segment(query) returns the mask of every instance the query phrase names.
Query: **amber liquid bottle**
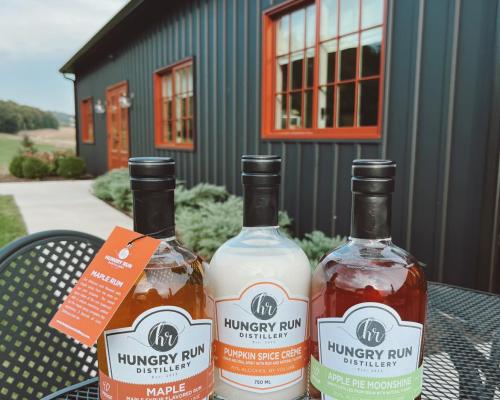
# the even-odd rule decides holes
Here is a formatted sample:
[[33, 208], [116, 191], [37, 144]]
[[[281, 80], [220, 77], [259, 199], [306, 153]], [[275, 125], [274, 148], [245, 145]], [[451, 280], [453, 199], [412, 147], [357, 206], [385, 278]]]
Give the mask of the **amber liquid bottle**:
[[200, 257], [184, 247], [176, 240], [174, 212], [175, 164], [172, 158], [131, 158], [129, 164], [134, 212], [134, 231], [160, 239], [161, 243], [142, 274], [118, 309], [98, 341], [98, 360], [100, 376], [100, 399], [124, 400], [130, 398], [163, 399], [189, 391], [193, 392], [189, 399], [207, 399], [212, 391], [213, 382], [212, 339], [212, 312], [208, 303], [204, 287], [204, 263]]
[[380, 399], [419, 399], [422, 385], [423, 334], [427, 297], [427, 286], [423, 271], [414, 257], [392, 243], [390, 233], [391, 211], [391, 194], [394, 189], [395, 164], [391, 161], [377, 160], [355, 160], [353, 164], [351, 234], [347, 243], [325, 255], [313, 274], [311, 309], [311, 345], [310, 398], [327, 400], [351, 398], [359, 400]]

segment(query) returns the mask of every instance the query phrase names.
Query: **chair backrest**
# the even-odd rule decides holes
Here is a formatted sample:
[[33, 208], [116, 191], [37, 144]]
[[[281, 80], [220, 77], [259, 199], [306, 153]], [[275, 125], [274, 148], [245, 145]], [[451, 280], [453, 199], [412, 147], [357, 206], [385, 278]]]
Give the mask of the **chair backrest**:
[[38, 399], [63, 387], [77, 383], [97, 375], [96, 347], [89, 348], [50, 328], [48, 324], [58, 307], [104, 242], [96, 237], [81, 232], [60, 230], [36, 233], [17, 240], [0, 250], [0, 399]]

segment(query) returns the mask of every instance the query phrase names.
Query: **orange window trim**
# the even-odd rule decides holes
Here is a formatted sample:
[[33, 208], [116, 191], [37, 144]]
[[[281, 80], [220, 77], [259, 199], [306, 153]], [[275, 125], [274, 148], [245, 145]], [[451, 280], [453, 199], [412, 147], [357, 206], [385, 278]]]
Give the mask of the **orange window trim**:
[[94, 129], [93, 112], [93, 97], [87, 97], [81, 101], [80, 106], [81, 127], [82, 143], [93, 144], [95, 141]]
[[[381, 63], [378, 77], [379, 83], [377, 126], [317, 128], [318, 107], [319, 67], [319, 49], [320, 43], [319, 36], [321, 19], [320, 14], [321, 0], [289, 0], [265, 11], [262, 17], [263, 35], [262, 95], [262, 105], [261, 138], [265, 140], [319, 140], [328, 139], [351, 140], [377, 140], [381, 138], [382, 130], [383, 102], [384, 75], [387, 8], [387, 0], [384, 0], [381, 49], [380, 57]], [[316, 27], [313, 86], [312, 91], [313, 100], [312, 115], [312, 128], [280, 129], [275, 129], [275, 96], [276, 74], [275, 68], [276, 48], [276, 27], [278, 18], [295, 10], [306, 7], [314, 3], [316, 7]], [[354, 118], [356, 122], [358, 90], [355, 90]], [[359, 63], [359, 41], [358, 43], [356, 63]], [[362, 78], [355, 76], [354, 82], [359, 82]], [[358, 24], [358, 34], [360, 34], [360, 28]]]
[[[191, 57], [154, 71], [153, 76], [154, 115], [155, 147], [159, 149], [169, 149], [194, 151], [194, 143], [196, 139], [194, 120], [195, 121], [194, 109], [192, 112], [192, 117], [187, 117], [181, 116], [177, 118], [176, 113], [175, 99], [178, 92], [175, 88], [175, 71], [189, 66], [193, 68], [192, 74], [193, 78], [193, 105], [195, 109], [195, 102], [194, 98], [195, 88], [195, 79], [193, 58]], [[164, 140], [163, 133], [163, 126], [164, 122], [162, 114], [162, 79], [166, 74], [171, 74], [172, 84], [172, 97], [171, 108], [172, 118], [170, 127], [172, 134], [172, 141]], [[177, 143], [174, 130], [176, 123], [180, 119], [191, 119], [192, 139], [190, 143]]]

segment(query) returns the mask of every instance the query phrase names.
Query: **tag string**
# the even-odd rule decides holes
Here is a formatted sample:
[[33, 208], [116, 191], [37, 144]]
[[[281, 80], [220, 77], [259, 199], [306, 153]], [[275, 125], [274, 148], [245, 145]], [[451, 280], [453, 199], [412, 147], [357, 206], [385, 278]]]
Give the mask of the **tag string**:
[[142, 235], [132, 240], [127, 243], [127, 247], [129, 247], [135, 242], [139, 240], [149, 236], [153, 236], [161, 234], [171, 229], [172, 228], [168, 227], [155, 232], [150, 233]]

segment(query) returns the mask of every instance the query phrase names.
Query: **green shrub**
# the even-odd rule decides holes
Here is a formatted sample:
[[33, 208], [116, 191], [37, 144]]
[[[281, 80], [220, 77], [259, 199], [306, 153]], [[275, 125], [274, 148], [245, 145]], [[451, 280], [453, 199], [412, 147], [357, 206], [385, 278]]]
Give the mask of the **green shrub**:
[[40, 179], [46, 177], [49, 173], [49, 165], [41, 160], [33, 157], [25, 157], [22, 163], [22, 174], [24, 178], [33, 179]]
[[59, 168], [59, 161], [64, 158], [73, 157], [77, 156], [76, 155], [74, 151], [70, 149], [66, 149], [68, 150], [57, 150], [52, 152], [53, 160], [54, 172], [57, 173], [57, 169]]
[[57, 175], [66, 178], [76, 178], [80, 177], [84, 175], [86, 171], [86, 167], [85, 162], [82, 158], [78, 157], [71, 156], [69, 157], [64, 157], [59, 159], [57, 163]]
[[313, 269], [316, 267], [322, 257], [333, 249], [338, 247], [344, 243], [346, 239], [338, 235], [332, 238], [327, 236], [322, 231], [315, 231], [305, 234], [304, 239], [295, 239], [295, 242], [304, 250], [310, 261]]
[[118, 208], [125, 211], [131, 211], [133, 202], [132, 199], [132, 193], [130, 187], [130, 185], [124, 186], [123, 185], [111, 184], [110, 189], [110, 194], [112, 198], [112, 203]]
[[114, 169], [103, 175], [97, 178], [94, 182], [92, 186], [92, 190], [94, 195], [102, 200], [107, 201], [114, 201], [113, 194], [117, 191], [119, 187], [125, 188], [129, 188], [130, 186], [128, 170], [124, 168], [122, 169]]
[[20, 155], [13, 157], [9, 164], [9, 170], [10, 174], [16, 177], [21, 178], [23, 177], [23, 166], [22, 168], [23, 161], [28, 157], [21, 155]]
[[[47, 164], [49, 168], [49, 172], [48, 175], [55, 176], [57, 171], [55, 164], [55, 157], [53, 152], [37, 152], [33, 154], [32, 153], [32, 157], [37, 159]], [[30, 153], [25, 153], [26, 156]]]
[[200, 206], [200, 204], [207, 201], [220, 202], [227, 200], [229, 195], [225, 187], [205, 183], [201, 183], [190, 189], [186, 189], [182, 184], [177, 186], [175, 193], [175, 200], [176, 208], [189, 207], [196, 208]]

